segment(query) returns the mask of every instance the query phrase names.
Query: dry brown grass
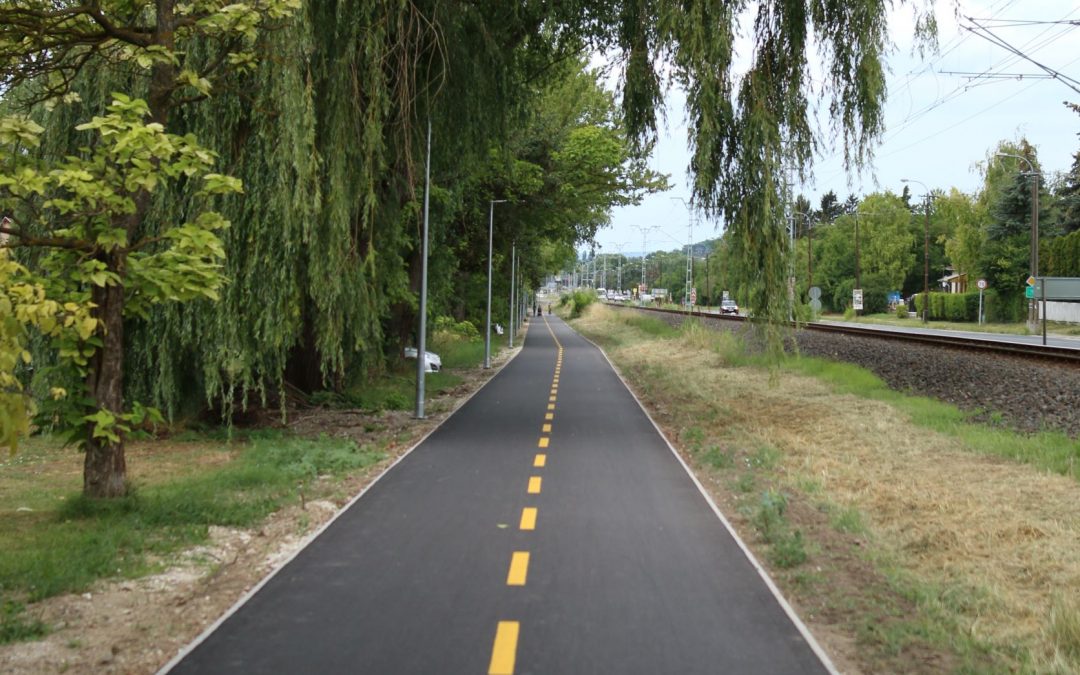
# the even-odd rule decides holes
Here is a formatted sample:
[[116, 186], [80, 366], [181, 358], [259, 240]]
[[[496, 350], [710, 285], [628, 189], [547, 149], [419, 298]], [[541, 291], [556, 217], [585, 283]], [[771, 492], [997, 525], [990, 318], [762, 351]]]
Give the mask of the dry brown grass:
[[[855, 509], [864, 516], [872, 558], [887, 560], [912, 581], [966, 596], [947, 603], [959, 627], [978, 642], [997, 647], [993, 660], [999, 666], [1044, 672], [1072, 672], [1080, 668], [1080, 485], [1074, 480], [975, 452], [957, 438], [915, 426], [909, 416], [887, 403], [836, 392], [822, 381], [780, 370], [771, 384], [768, 372], [755, 367], [725, 367], [715, 339], [690, 330], [685, 338], [651, 338], [628, 327], [609, 310], [599, 309], [577, 325], [589, 334], [618, 333], [608, 352], [665, 420], [676, 437], [695, 424], [705, 427], [706, 441], [724, 444], [764, 444], [780, 449], [780, 459], [771, 475], [778, 484], [797, 494], [805, 484], [821, 487], [812, 499], [837, 508]], [[732, 503], [731, 495], [720, 494], [718, 501]]]

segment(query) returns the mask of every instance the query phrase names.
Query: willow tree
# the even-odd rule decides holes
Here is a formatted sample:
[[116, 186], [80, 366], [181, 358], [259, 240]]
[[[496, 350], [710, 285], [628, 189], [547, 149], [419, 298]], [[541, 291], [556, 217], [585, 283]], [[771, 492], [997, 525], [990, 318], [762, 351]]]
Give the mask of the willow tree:
[[[114, 497], [126, 493], [125, 426], [142, 420], [141, 408], [125, 409], [124, 376], [124, 318], [148, 298], [184, 299], [212, 293], [218, 282], [213, 266], [221, 251], [213, 232], [225, 222], [211, 214], [164, 230], [159, 237], [139, 236], [157, 185], [166, 180], [197, 179], [212, 193], [239, 189], [235, 181], [206, 171], [214, 156], [191, 138], [168, 134], [166, 129], [175, 107], [210, 96], [214, 77], [255, 63], [253, 46], [261, 28], [284, 17], [298, 5], [298, 0], [262, 0], [224, 5], [212, 0], [101, 0], [86, 3], [51, 0], [5, 0], [0, 6], [0, 87], [11, 105], [79, 100], [70, 87], [85, 71], [122, 68], [146, 100], [117, 94], [106, 113], [81, 126], [98, 137], [52, 167], [29, 164], [26, 152], [14, 144], [4, 154], [3, 206], [13, 209], [15, 223], [2, 227], [8, 246], [44, 249], [45, 268], [71, 285], [59, 291], [67, 301], [88, 306], [94, 334], [84, 337], [71, 361], [85, 378], [64, 421], [74, 427], [85, 452], [84, 493], [91, 497]], [[189, 60], [185, 51], [196, 42], [210, 47], [210, 59]]]

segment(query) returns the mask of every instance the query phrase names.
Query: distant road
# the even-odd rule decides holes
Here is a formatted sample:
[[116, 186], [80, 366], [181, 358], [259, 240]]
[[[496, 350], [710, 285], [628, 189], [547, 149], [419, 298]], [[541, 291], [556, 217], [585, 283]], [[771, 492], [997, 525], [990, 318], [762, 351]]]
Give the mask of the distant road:
[[829, 670], [599, 351], [555, 317], [532, 318], [523, 351], [484, 388], [393, 469], [171, 670], [175, 673], [535, 673], [550, 674], [825, 673]]

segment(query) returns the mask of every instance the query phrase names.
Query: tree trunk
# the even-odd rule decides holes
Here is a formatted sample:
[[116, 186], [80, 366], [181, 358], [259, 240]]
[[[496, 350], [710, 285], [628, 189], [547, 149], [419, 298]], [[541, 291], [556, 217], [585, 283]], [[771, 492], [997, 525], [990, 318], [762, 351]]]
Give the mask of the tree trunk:
[[[95, 304], [94, 316], [102, 322], [103, 329], [102, 333], [103, 345], [91, 360], [87, 381], [87, 389], [97, 408], [106, 410], [115, 415], [123, 413], [123, 372], [124, 362], [123, 339], [123, 315], [124, 289], [119, 284], [103, 288], [94, 287], [92, 297]], [[93, 438], [93, 423], [86, 428], [87, 440], [85, 452], [83, 494], [89, 497], [98, 498], [118, 497], [126, 494], [126, 465], [123, 435], [117, 443], [104, 438]]]
[[[118, 249], [103, 255], [108, 269], [122, 279], [119, 284], [102, 288], [94, 286], [92, 293], [93, 316], [101, 321], [103, 345], [92, 358], [87, 377], [87, 391], [97, 408], [118, 416], [124, 412], [124, 360], [123, 315], [126, 275], [126, 251]], [[126, 494], [126, 464], [123, 434], [117, 442], [93, 437], [93, 422], [86, 427], [87, 440], [84, 464], [84, 495], [95, 498], [119, 497]], [[167, 125], [178, 68], [171, 63], [161, 61], [152, 67], [147, 101], [151, 120], [163, 126]], [[156, 0], [156, 19], [153, 44], [171, 51], [175, 49], [176, 0]], [[125, 217], [122, 223], [131, 241], [150, 206], [150, 193], [140, 189], [134, 196], [135, 212]]]

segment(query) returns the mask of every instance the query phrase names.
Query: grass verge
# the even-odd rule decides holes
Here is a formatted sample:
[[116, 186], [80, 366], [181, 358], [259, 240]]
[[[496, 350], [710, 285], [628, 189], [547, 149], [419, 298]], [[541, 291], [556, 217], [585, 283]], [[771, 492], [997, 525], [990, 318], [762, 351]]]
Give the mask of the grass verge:
[[[385, 456], [377, 448], [361, 447], [346, 439], [292, 437], [278, 433], [264, 433], [247, 443], [222, 446], [182, 443], [167, 449], [187, 456], [186, 460], [153, 474], [136, 483], [131, 495], [118, 500], [90, 500], [73, 491], [79, 477], [71, 471], [70, 451], [50, 446], [39, 438], [29, 472], [0, 471], [0, 510], [9, 516], [0, 520], [0, 537], [6, 544], [0, 551], [0, 591], [5, 597], [5, 624], [9, 616], [6, 608], [63, 593], [80, 592], [101, 577], [135, 577], [160, 568], [166, 555], [205, 541], [211, 526], [242, 527], [251, 525], [304, 494], [315, 497], [320, 489], [320, 477], [337, 476], [370, 466]], [[25, 630], [24, 637], [33, 637], [34, 630]]]
[[1061, 589], [1080, 588], [1080, 483], [1076, 476], [1077, 443], [1059, 434], [1024, 435], [975, 423], [953, 406], [890, 391], [873, 374], [853, 366], [795, 357], [770, 370], [760, 358], [747, 356], [737, 335], [711, 331], [692, 321], [676, 329], [630, 312], [591, 307], [574, 326], [604, 347], [739, 530], [815, 630], [844, 637], [831, 643], [841, 669], [881, 672], [1079, 672], [1077, 604], [1060, 600]]

